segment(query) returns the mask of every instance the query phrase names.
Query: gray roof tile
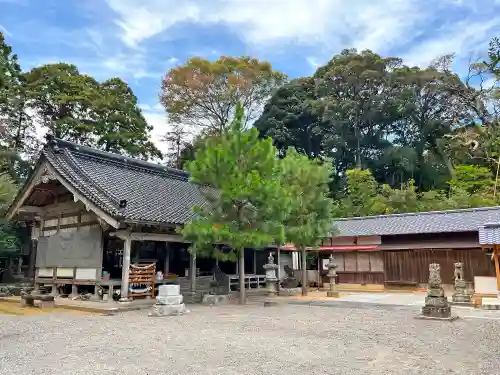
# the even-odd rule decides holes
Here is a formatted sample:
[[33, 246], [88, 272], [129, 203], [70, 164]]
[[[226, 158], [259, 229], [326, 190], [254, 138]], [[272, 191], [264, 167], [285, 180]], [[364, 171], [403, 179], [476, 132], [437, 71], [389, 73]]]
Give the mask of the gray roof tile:
[[429, 212], [386, 215], [340, 219], [335, 221], [336, 232], [336, 236], [360, 236], [383, 235], [435, 233], [451, 232], [478, 231], [481, 226], [491, 222], [500, 222], [500, 206], [493, 207], [477, 208]]
[[500, 245], [500, 223], [496, 224], [486, 224], [482, 227], [479, 228], [479, 243], [482, 245]]
[[[186, 172], [114, 154], [103, 152], [87, 147], [79, 146], [70, 142], [55, 140], [51, 146], [44, 149], [43, 154], [51, 165], [70, 183], [97, 206], [113, 217], [122, 217], [125, 222], [147, 222], [183, 224], [195, 217], [192, 208], [197, 205], [203, 206], [207, 203], [201, 192], [202, 188], [188, 181], [189, 176]], [[121, 200], [126, 200], [127, 204], [125, 209], [121, 211], [119, 206]]]

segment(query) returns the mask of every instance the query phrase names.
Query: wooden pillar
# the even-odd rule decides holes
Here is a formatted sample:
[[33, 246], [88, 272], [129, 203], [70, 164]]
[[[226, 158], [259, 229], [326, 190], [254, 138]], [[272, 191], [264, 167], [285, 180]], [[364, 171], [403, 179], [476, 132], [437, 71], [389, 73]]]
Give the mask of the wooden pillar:
[[165, 258], [164, 273], [165, 275], [169, 274], [170, 270], [170, 249], [169, 242], [166, 242], [166, 251]]
[[197, 293], [196, 292], [196, 254], [192, 254], [190, 251], [190, 264], [189, 268], [190, 286], [190, 292], [193, 294]]
[[499, 294], [500, 292], [500, 269], [498, 255], [499, 257], [499, 252], [498, 245], [495, 245], [493, 249], [494, 262], [495, 266], [496, 275], [497, 283], [497, 287]]
[[122, 274], [121, 287], [120, 302], [124, 302], [128, 301], [129, 279], [130, 266], [131, 246], [132, 241], [130, 237], [126, 237], [124, 240], [124, 246], [122, 266]]
[[277, 248], [277, 256], [276, 256], [278, 268], [277, 269], [277, 280], [278, 278], [277, 285], [277, 289], [278, 295], [280, 291], [281, 279], [281, 256], [280, 245], [278, 245]]
[[320, 289], [321, 275], [321, 262], [320, 253], [321, 252], [317, 251], [317, 284], [318, 290]]

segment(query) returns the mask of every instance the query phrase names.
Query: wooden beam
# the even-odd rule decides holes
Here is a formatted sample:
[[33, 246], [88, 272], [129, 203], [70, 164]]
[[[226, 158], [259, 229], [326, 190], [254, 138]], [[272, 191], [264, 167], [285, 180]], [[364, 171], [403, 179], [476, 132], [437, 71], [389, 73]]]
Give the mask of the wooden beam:
[[498, 245], [494, 245], [493, 249], [493, 253], [495, 266], [496, 275], [497, 283], [497, 288], [500, 293], [500, 268], [498, 256], [499, 256], [499, 252]]
[[164, 234], [154, 233], [148, 233], [132, 232], [132, 233], [125, 231], [118, 231], [114, 232], [111, 232], [110, 235], [123, 239], [130, 238], [135, 241], [150, 241], [167, 242], [190, 243], [187, 241], [185, 241], [181, 235]]
[[19, 206], [18, 212], [23, 213], [34, 213], [40, 215], [41, 215], [44, 213], [44, 209], [42, 207], [34, 206], [21, 206], [20, 208]]

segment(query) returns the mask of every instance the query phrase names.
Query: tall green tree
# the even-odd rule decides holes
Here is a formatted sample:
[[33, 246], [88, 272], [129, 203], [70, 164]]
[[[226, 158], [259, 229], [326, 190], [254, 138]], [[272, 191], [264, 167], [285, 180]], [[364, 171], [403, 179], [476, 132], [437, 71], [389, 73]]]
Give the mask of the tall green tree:
[[28, 158], [34, 154], [35, 143], [34, 128], [30, 118], [26, 112], [27, 105], [24, 81], [24, 77], [19, 64], [17, 55], [14, 54], [11, 46], [7, 44], [2, 33], [0, 31], [0, 125], [2, 129], [0, 140], [0, 173], [8, 173], [15, 180], [19, 180], [27, 175], [29, 167], [20, 155], [24, 153]]
[[167, 143], [169, 150], [166, 156], [168, 165], [174, 168], [181, 169], [186, 161], [194, 159], [194, 152], [190, 152], [194, 148], [192, 143], [189, 142], [188, 137], [191, 134], [180, 124], [173, 124], [169, 132], [166, 133], [162, 140]]
[[289, 147], [293, 147], [298, 151], [307, 155], [312, 158], [318, 157], [323, 158], [331, 154], [325, 147], [325, 129], [325, 124], [314, 105], [317, 98], [315, 80], [310, 77], [293, 80], [279, 88], [265, 106], [261, 117], [253, 124], [259, 131], [262, 137], [271, 136], [276, 146], [283, 155]]
[[59, 138], [99, 148], [108, 151], [147, 159], [156, 158], [161, 158], [161, 153], [150, 140], [152, 127], [148, 125], [138, 105], [137, 99], [128, 85], [119, 78], [112, 78], [101, 83], [97, 82], [94, 78], [80, 73], [76, 66], [64, 63], [50, 64], [35, 68], [26, 74], [26, 89], [30, 107], [33, 111], [38, 122], [50, 133]]
[[0, 255], [8, 255], [16, 253], [20, 248], [20, 239], [14, 228], [13, 224], [7, 222], [4, 218], [5, 213], [13, 199], [17, 191], [17, 188], [13, 180], [6, 174], [0, 174]]
[[307, 248], [316, 248], [323, 237], [331, 237], [333, 233], [332, 221], [333, 215], [333, 202], [329, 195], [330, 166], [318, 160], [311, 159], [292, 148], [280, 162], [281, 174], [280, 178], [290, 200], [290, 211], [284, 222], [285, 236], [287, 242], [293, 243], [296, 248], [302, 252], [302, 295], [307, 294]]
[[103, 82], [96, 87], [97, 95], [91, 105], [92, 111], [91, 120], [96, 124], [92, 132], [93, 136], [96, 140], [96, 145], [105, 151], [124, 154], [149, 159], [162, 158], [162, 154], [153, 143], [151, 140], [151, 132], [154, 128], [147, 123], [138, 105], [138, 101], [132, 90], [125, 82], [118, 78], [112, 78]]
[[212, 135], [221, 134], [230, 124], [235, 115], [237, 106], [242, 105], [245, 111], [244, 124], [260, 115], [261, 106], [286, 79], [285, 75], [278, 71], [273, 70], [270, 63], [245, 56], [237, 58], [224, 56], [213, 62], [199, 57], [191, 58], [183, 65], [170, 69], [163, 80], [160, 99], [166, 110], [171, 121], [190, 126], [202, 128]]
[[394, 100], [394, 96], [397, 92], [394, 88], [392, 71], [401, 65], [401, 59], [393, 58], [384, 58], [368, 50], [359, 53], [354, 49], [342, 51], [339, 55], [334, 56], [325, 66], [319, 68], [314, 75], [317, 94], [320, 99], [317, 103], [330, 128], [329, 137], [326, 141], [327, 147], [334, 150], [334, 158], [343, 160], [346, 164], [342, 170], [356, 167], [360, 168], [368, 166], [367, 161], [374, 152], [388, 144], [386, 137], [389, 132], [389, 126], [393, 121], [397, 106]]
[[92, 139], [92, 134], [95, 130], [95, 123], [91, 117], [92, 104], [98, 99], [98, 83], [94, 78], [80, 73], [75, 65], [62, 63], [44, 65], [33, 69], [26, 74], [26, 83], [31, 107], [35, 114], [37, 121], [52, 134], [58, 138], [81, 143], [90, 143]]
[[191, 174], [191, 182], [199, 184], [207, 202], [205, 206], [195, 208], [198, 217], [183, 227], [182, 233], [186, 240], [194, 243], [191, 250], [195, 253], [213, 253], [213, 244], [223, 244], [229, 246], [239, 259], [239, 274], [240, 302], [245, 304], [244, 261], [244, 248], [257, 249], [269, 245], [274, 240], [288, 209], [286, 198], [281, 185], [276, 151], [271, 139], [260, 140], [257, 129], [244, 130], [244, 114], [242, 106], [238, 106], [235, 118], [229, 130], [219, 137], [208, 139], [201, 149], [197, 151], [195, 160], [187, 165], [187, 169]]

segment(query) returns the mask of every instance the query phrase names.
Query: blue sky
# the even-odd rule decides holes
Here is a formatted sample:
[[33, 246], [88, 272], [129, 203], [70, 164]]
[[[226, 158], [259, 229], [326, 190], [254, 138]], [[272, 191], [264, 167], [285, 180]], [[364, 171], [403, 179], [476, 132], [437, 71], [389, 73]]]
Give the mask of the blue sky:
[[23, 68], [27, 69], [41, 64], [62, 61], [76, 64], [82, 72], [90, 74], [101, 80], [114, 76], [120, 77], [129, 83], [138, 97], [147, 119], [155, 128], [154, 136], [156, 140], [168, 130], [166, 117], [158, 103], [158, 93], [162, 75], [170, 68], [193, 56], [215, 59], [221, 55], [249, 55], [270, 61], [274, 67], [293, 77], [308, 75], [344, 48], [369, 48], [381, 54], [402, 57], [408, 64], [424, 66], [436, 56], [453, 52], [457, 54], [455, 69], [463, 72], [470, 57], [477, 57], [485, 52], [490, 38], [500, 35], [500, 0], [42, 0], [0, 0], [0, 27], [19, 56]]

